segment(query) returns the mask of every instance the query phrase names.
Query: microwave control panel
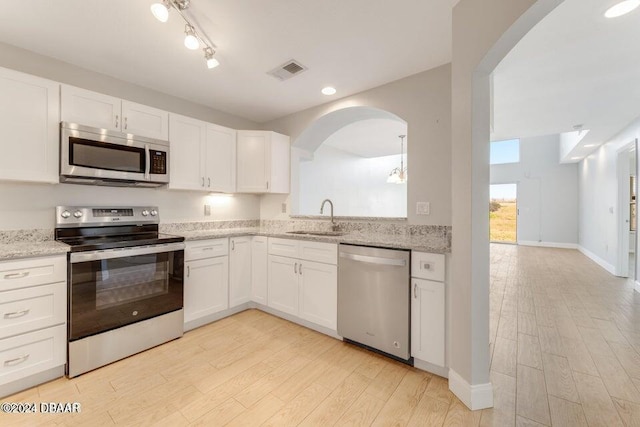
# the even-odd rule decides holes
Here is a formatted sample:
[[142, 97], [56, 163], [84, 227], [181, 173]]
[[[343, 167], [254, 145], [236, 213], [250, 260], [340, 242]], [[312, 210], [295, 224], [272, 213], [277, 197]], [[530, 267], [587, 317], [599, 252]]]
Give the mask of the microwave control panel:
[[150, 174], [167, 174], [167, 153], [163, 151], [151, 150], [150, 153], [151, 160], [150, 165]]

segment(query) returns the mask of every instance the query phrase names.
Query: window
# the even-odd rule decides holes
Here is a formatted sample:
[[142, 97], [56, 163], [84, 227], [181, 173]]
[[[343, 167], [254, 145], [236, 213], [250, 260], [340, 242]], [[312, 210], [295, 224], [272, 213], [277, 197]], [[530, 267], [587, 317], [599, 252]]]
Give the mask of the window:
[[490, 164], [493, 165], [497, 164], [516, 163], [520, 162], [519, 155], [519, 139], [491, 142], [490, 147]]

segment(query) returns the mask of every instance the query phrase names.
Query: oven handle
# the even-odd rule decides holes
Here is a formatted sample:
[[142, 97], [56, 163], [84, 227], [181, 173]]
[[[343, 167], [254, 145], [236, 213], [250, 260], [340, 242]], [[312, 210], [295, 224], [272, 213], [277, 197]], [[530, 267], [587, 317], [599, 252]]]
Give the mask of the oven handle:
[[135, 247], [121, 248], [97, 251], [70, 253], [70, 264], [100, 260], [129, 257], [134, 256], [170, 252], [185, 250], [185, 243], [170, 243], [168, 244], [155, 245], [140, 247]]
[[146, 143], [144, 147], [145, 151], [145, 169], [144, 176], [145, 180], [150, 180], [150, 161], [151, 163], [149, 145], [147, 144]]

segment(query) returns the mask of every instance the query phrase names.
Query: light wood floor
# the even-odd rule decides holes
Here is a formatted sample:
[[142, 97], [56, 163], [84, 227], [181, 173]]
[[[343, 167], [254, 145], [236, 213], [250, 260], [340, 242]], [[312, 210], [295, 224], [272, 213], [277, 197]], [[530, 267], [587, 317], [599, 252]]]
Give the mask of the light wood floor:
[[0, 414], [0, 425], [151, 425], [322, 426], [335, 425], [490, 426], [587, 425], [593, 426], [640, 425], [640, 300], [626, 280], [614, 278], [576, 251], [492, 244], [491, 326], [492, 378], [495, 392], [495, 408], [471, 413], [448, 389], [446, 380], [406, 366], [256, 310], [247, 311], [187, 333], [183, 338], [70, 380], [60, 379], [1, 400], [12, 402], [81, 402], [82, 414], [42, 414], [21, 416]]

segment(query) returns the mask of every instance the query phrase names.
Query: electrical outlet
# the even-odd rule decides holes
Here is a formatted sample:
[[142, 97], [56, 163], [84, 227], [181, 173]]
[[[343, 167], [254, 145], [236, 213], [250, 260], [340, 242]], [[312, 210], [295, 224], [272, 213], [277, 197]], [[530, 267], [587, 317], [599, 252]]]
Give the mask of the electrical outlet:
[[207, 204], [205, 204], [204, 207], [204, 216], [210, 216], [211, 214], [211, 206]]
[[281, 212], [283, 213], [287, 213], [287, 203], [282, 203], [281, 206]]
[[416, 205], [416, 214], [419, 215], [429, 215], [430, 213], [430, 202], [417, 202]]

